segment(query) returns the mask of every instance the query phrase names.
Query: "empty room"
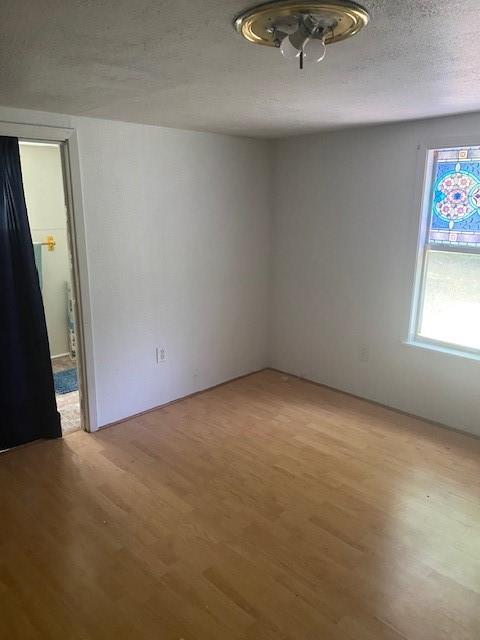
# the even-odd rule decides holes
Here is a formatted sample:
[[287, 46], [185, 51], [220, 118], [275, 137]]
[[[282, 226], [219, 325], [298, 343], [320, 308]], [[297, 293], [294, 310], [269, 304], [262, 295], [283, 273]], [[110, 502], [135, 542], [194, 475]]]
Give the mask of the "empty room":
[[104, 0], [4, 0], [0, 6], [0, 639], [13, 640], [480, 640], [480, 71], [479, 6], [477, 0], [276, 1], [256, 4], [238, 0]]

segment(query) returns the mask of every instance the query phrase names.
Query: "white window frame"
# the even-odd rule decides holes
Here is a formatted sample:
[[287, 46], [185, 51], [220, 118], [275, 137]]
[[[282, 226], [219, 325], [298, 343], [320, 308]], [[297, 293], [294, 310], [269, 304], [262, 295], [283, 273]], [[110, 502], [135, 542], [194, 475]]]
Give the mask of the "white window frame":
[[406, 341], [407, 345], [438, 351], [450, 354], [480, 360], [480, 350], [472, 347], [467, 347], [426, 337], [419, 333], [425, 291], [427, 250], [444, 251], [457, 253], [480, 254], [480, 247], [458, 247], [453, 250], [446, 246], [429, 244], [427, 240], [431, 217], [431, 205], [433, 185], [433, 175], [434, 153], [437, 150], [463, 147], [480, 146], [480, 139], [477, 134], [466, 137], [450, 137], [434, 139], [418, 145], [417, 170], [418, 181], [416, 203], [419, 214], [416, 218], [417, 232], [417, 250], [408, 336]]

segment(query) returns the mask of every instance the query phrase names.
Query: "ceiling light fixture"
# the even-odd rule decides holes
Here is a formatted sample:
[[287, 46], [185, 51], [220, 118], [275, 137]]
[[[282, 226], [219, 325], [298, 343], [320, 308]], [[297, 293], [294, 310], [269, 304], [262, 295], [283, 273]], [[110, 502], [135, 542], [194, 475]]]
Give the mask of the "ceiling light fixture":
[[344, 0], [328, 2], [305, 2], [293, 0], [280, 0], [262, 4], [247, 10], [234, 19], [234, 27], [248, 42], [279, 48], [285, 59], [298, 60], [299, 66], [302, 70], [305, 64], [320, 62], [324, 59], [327, 45], [351, 37], [368, 24], [369, 16], [368, 11], [354, 1]]

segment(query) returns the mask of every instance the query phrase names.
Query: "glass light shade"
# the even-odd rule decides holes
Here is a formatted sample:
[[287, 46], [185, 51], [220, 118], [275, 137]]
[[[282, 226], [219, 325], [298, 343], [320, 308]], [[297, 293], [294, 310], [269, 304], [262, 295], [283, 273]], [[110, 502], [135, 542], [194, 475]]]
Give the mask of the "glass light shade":
[[326, 46], [323, 40], [318, 38], [312, 38], [306, 42], [303, 48], [305, 62], [319, 62], [323, 60], [325, 56], [326, 52]]
[[297, 49], [291, 44], [289, 35], [283, 39], [280, 48], [280, 50], [283, 56], [287, 59], [293, 60], [298, 58], [300, 55], [300, 50]]

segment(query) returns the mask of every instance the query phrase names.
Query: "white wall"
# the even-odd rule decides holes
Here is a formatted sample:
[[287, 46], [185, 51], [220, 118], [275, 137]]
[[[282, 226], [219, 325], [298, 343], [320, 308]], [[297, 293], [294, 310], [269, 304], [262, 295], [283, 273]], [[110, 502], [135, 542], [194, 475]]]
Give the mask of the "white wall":
[[60, 151], [58, 146], [38, 146], [21, 144], [20, 149], [23, 182], [33, 243], [44, 242], [47, 236], [52, 235], [57, 243], [52, 252], [45, 245], [42, 249], [42, 293], [51, 353], [52, 357], [69, 352], [67, 314], [67, 282], [70, 282], [70, 267], [68, 249], [67, 226]]
[[[99, 415], [101, 425], [267, 365], [267, 268], [269, 257], [269, 157], [267, 145], [257, 141], [84, 119], [78, 125], [86, 221]], [[167, 362], [157, 366], [154, 358], [156, 345], [167, 348]]]
[[[267, 365], [268, 268], [270, 243], [270, 157], [267, 142], [154, 127], [17, 110], [0, 108], [0, 120], [76, 128], [78, 141], [86, 246], [91, 314], [86, 317], [87, 331], [93, 337], [90, 373], [96, 385], [95, 412], [97, 425], [103, 425]], [[167, 363], [155, 364], [155, 345], [167, 348]], [[81, 283], [86, 296], [86, 282]]]
[[[276, 367], [346, 391], [480, 435], [480, 361], [406, 346], [403, 342], [407, 335], [418, 229], [418, 203], [416, 199], [418, 145], [428, 138], [452, 136], [466, 137], [479, 144], [480, 114], [412, 123], [348, 130], [305, 138], [295, 138], [276, 143], [274, 177], [275, 183], [273, 264], [274, 282], [273, 292], [271, 362]], [[359, 352], [364, 345], [370, 349], [369, 362], [360, 361]]]

